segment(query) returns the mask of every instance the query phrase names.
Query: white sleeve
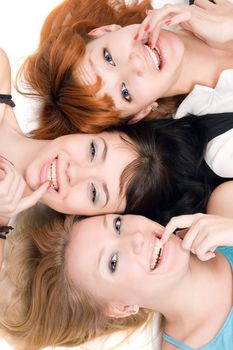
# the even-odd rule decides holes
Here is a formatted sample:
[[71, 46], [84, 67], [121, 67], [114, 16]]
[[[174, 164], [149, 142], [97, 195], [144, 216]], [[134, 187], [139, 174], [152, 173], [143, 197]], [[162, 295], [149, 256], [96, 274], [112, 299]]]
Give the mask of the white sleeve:
[[[175, 118], [180, 118], [188, 114], [201, 115], [228, 112], [233, 112], [233, 69], [223, 71], [215, 88], [214, 89], [204, 86], [196, 85], [194, 89], [181, 104], [177, 111]], [[233, 177], [233, 130], [229, 130], [215, 138], [210, 142], [208, 144], [206, 152], [205, 159], [210, 168], [218, 175], [224, 177]]]

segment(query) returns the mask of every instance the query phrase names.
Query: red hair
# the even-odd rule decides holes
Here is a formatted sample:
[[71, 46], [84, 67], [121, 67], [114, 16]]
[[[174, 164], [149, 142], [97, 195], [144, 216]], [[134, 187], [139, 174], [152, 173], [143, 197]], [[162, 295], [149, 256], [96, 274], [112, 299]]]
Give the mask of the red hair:
[[[97, 133], [111, 126], [125, 123], [125, 119], [120, 118], [120, 111], [115, 109], [113, 101], [109, 95], [100, 98], [94, 97], [101, 85], [100, 77], [93, 86], [84, 85], [76, 73], [84, 55], [86, 43], [90, 40], [87, 35], [90, 30], [105, 25], [115, 23], [123, 26], [135, 23], [140, 23], [146, 15], [145, 10], [151, 8], [150, 0], [144, 0], [139, 4], [138, 0], [127, 6], [123, 0], [108, 1], [104, 0], [66, 0], [48, 15], [42, 28], [39, 47], [36, 52], [27, 58], [18, 75], [18, 90], [25, 95], [37, 97], [42, 101], [39, 117], [39, 127], [30, 134], [34, 137], [41, 139], [52, 139], [62, 135], [76, 132]], [[24, 92], [20, 91], [19, 85], [20, 81], [26, 84], [28, 91]]]

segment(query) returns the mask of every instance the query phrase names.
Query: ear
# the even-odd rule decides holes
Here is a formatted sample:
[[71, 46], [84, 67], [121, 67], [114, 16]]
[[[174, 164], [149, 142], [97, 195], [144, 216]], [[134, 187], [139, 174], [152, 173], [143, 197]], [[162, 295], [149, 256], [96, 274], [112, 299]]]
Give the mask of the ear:
[[137, 314], [139, 310], [139, 306], [137, 305], [124, 305], [115, 303], [111, 303], [105, 311], [105, 315], [106, 315], [113, 318], [122, 318]]
[[88, 35], [94, 38], [96, 38], [100, 37], [105, 34], [111, 32], [119, 30], [121, 27], [120, 25], [112, 24], [113, 25], [108, 25], [96, 28], [92, 30], [88, 33]]
[[128, 124], [134, 124], [145, 118], [149, 113], [153, 111], [153, 108], [155, 111], [157, 107], [158, 109], [158, 104], [156, 101], [152, 103], [137, 113], [135, 114], [133, 118], [129, 120]]

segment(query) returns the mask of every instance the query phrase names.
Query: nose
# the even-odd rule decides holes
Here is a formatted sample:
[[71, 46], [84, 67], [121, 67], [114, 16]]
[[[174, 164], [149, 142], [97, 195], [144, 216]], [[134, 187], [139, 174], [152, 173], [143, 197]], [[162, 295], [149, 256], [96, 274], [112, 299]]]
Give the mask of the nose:
[[127, 68], [127, 70], [131, 70], [131, 72], [132, 72], [140, 77], [144, 74], [145, 68], [145, 64], [143, 59], [143, 55], [139, 52], [135, 52], [135, 51], [136, 50], [132, 51], [129, 57], [129, 65]]
[[71, 186], [75, 186], [77, 184], [81, 181], [83, 181], [92, 176], [93, 176], [94, 172], [93, 168], [91, 166], [85, 165], [81, 165], [76, 162], [72, 161], [70, 161], [68, 165], [67, 171], [68, 179], [69, 177], [69, 182]]
[[131, 248], [134, 254], [136, 255], [140, 255], [143, 249], [144, 245], [144, 235], [142, 234], [143, 233], [137, 232], [133, 234], [131, 238]]

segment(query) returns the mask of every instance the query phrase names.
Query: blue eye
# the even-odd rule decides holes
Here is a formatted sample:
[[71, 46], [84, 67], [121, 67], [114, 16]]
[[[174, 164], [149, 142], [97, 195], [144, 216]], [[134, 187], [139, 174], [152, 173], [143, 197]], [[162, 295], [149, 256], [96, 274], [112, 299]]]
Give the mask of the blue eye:
[[96, 188], [92, 182], [91, 187], [91, 199], [94, 204], [96, 202], [97, 192]]
[[114, 219], [114, 227], [117, 233], [120, 234], [121, 226], [121, 219], [122, 218], [118, 217]]
[[126, 83], [122, 83], [121, 89], [121, 93], [123, 97], [127, 102], [131, 102], [132, 99], [130, 94], [125, 84]]
[[103, 50], [103, 54], [105, 61], [114, 66], [115, 66], [115, 64], [111, 55], [108, 50], [104, 48]]
[[96, 155], [96, 146], [94, 142], [92, 141], [90, 145], [90, 152], [91, 160], [92, 162], [95, 157]]
[[109, 263], [109, 269], [111, 273], [114, 273], [117, 267], [118, 259], [118, 253], [114, 253], [111, 257]]

